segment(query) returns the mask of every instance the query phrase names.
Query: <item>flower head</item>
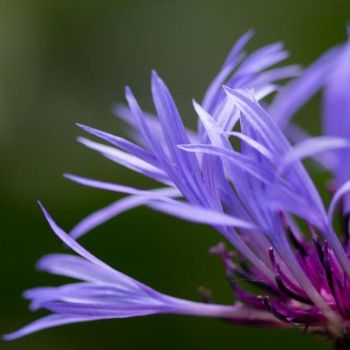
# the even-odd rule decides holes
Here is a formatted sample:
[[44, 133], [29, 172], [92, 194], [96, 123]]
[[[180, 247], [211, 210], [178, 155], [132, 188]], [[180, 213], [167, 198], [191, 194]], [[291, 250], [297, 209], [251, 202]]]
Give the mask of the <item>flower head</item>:
[[[80, 137], [79, 142], [112, 161], [159, 182], [163, 187], [148, 190], [67, 174], [67, 178], [82, 185], [127, 194], [125, 198], [117, 201], [85, 218], [67, 234], [60, 229], [44, 209], [45, 215], [52, 229], [60, 239], [78, 255], [51, 255], [40, 260], [38, 269], [71, 277], [83, 281], [58, 287], [33, 289], [25, 293], [33, 309], [44, 308], [52, 314], [8, 336], [12, 339], [49, 327], [76, 322], [110, 318], [118, 318], [163, 313], [216, 317], [236, 323], [275, 327], [297, 327], [310, 331], [320, 332], [332, 339], [343, 339], [350, 331], [350, 273], [348, 227], [338, 236], [333, 226], [333, 219], [339, 203], [344, 207], [350, 186], [348, 169], [342, 169], [339, 162], [333, 169], [338, 186], [327, 211], [310, 176], [302, 163], [303, 158], [312, 157], [330, 167], [329, 159], [319, 157], [320, 152], [331, 151], [333, 156], [349, 160], [350, 134], [345, 126], [350, 104], [344, 96], [349, 89], [349, 44], [330, 51], [284, 88], [279, 88], [280, 81], [300, 73], [298, 66], [274, 67], [288, 56], [280, 43], [264, 47], [247, 56], [243, 51], [253, 32], [247, 32], [234, 46], [220, 71], [208, 88], [201, 103], [192, 102], [198, 117], [198, 129], [195, 133], [185, 127], [169, 90], [157, 73], [152, 71], [151, 88], [156, 115], [143, 112], [130, 88], [126, 88], [127, 107], [118, 105], [116, 111], [132, 128], [133, 141], [83, 125], [78, 127], [104, 143]], [[193, 302], [165, 295], [111, 268], [93, 256], [76, 242], [78, 238], [120, 213], [140, 205], [186, 220], [212, 226], [234, 248], [234, 254], [222, 244], [212, 248], [211, 253], [218, 255], [223, 263], [226, 275], [235, 296], [233, 305], [217, 305], [206, 299], [204, 303]], [[296, 131], [288, 123], [289, 119], [313, 93], [325, 85], [325, 135], [306, 139], [291, 145], [288, 136], [295, 142]], [[246, 290], [237, 281], [242, 278], [252, 286]], [[342, 210], [338, 215], [347, 221], [349, 211]], [[274, 93], [273, 103], [268, 103], [265, 97]]]

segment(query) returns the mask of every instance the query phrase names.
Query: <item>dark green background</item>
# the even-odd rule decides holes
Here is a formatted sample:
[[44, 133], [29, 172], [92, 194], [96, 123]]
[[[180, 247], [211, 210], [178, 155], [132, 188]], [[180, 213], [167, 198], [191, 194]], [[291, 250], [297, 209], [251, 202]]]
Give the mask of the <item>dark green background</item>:
[[[121, 132], [121, 127], [110, 112], [111, 104], [123, 98], [124, 84], [131, 84], [144, 107], [150, 107], [149, 84], [149, 71], [155, 67], [172, 90], [187, 123], [194, 126], [194, 115], [191, 109], [191, 97], [200, 99], [209, 81], [217, 71], [232, 43], [249, 28], [256, 28], [257, 34], [250, 47], [254, 49], [265, 43], [283, 40], [292, 53], [292, 62], [309, 63], [328, 47], [345, 39], [345, 25], [350, 16], [350, 2], [344, 0], [244, 1], [238, 0], [216, 1], [198, 0], [176, 1], [94, 1], [10, 0], [0, 2], [0, 114], [1, 192], [1, 240], [0, 333], [11, 331], [40, 315], [30, 313], [20, 295], [24, 289], [40, 285], [60, 283], [63, 279], [35, 272], [34, 263], [42, 255], [63, 250], [62, 246], [50, 231], [34, 201], [39, 197], [63, 227], [68, 229], [83, 216], [115, 199], [113, 195], [73, 185], [61, 177], [62, 172], [67, 171], [139, 186], [149, 186], [145, 180], [107, 161], [76, 143], [74, 139], [80, 131], [74, 126], [74, 122], [82, 122], [117, 133]], [[207, 249], [221, 238], [211, 229], [178, 221], [144, 209], [138, 209], [121, 216], [86, 236], [82, 241], [91, 251], [115, 267], [163, 292], [186, 298], [198, 299], [197, 286], [204, 285], [212, 289], [216, 300], [229, 303], [231, 299], [219, 261], [207, 254]], [[294, 331], [251, 329], [226, 324], [216, 320], [168, 316], [116, 320], [75, 325], [45, 331], [11, 343], [0, 343], [0, 349], [66, 349], [229, 349], [327, 349], [327, 345]], [[316, 130], [318, 113], [317, 104], [311, 104], [299, 118]]]

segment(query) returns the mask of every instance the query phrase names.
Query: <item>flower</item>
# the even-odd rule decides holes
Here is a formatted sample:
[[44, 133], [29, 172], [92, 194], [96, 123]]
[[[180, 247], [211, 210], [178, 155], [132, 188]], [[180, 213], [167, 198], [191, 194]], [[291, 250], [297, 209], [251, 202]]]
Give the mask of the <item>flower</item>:
[[[44, 213], [52, 229], [59, 238], [78, 255], [49, 255], [38, 262], [39, 269], [83, 281], [53, 288], [38, 288], [25, 293], [33, 309], [44, 308], [52, 314], [6, 336], [6, 339], [14, 339], [42, 329], [63, 324], [109, 318], [119, 318], [160, 313], [215, 317], [236, 323], [275, 327], [299, 327], [305, 331], [321, 333], [340, 344], [347, 339], [350, 329], [350, 271], [348, 229], [340, 239], [333, 226], [333, 219], [339, 203], [344, 207], [350, 187], [349, 175], [344, 175], [326, 210], [320, 195], [302, 162], [305, 157], [315, 157], [329, 167], [329, 161], [317, 157], [326, 151], [333, 151], [333, 155], [349, 154], [350, 136], [345, 132], [326, 132], [325, 136], [304, 139], [293, 146], [281, 129], [289, 128], [289, 118], [320, 88], [326, 85], [325, 118], [332, 125], [331, 118], [345, 122], [345, 115], [339, 116], [333, 106], [349, 111], [346, 98], [341, 98], [349, 80], [338, 81], [349, 69], [348, 63], [349, 47], [344, 45], [329, 52], [284, 88], [280, 89], [277, 83], [300, 73], [298, 66], [273, 67], [288, 56], [281, 44], [273, 44], [260, 49], [247, 57], [243, 50], [253, 33], [249, 32], [237, 41], [220, 71], [208, 88], [201, 103], [192, 102], [198, 117], [198, 132], [186, 130], [169, 90], [156, 72], [152, 72], [151, 87], [156, 116], [143, 112], [130, 88], [126, 88], [127, 107], [118, 105], [115, 110], [131, 127], [135, 142], [80, 124], [81, 129], [105, 143], [100, 143], [81, 137], [79, 142], [110, 160], [151, 178], [162, 184], [160, 188], [148, 190], [67, 174], [66, 178], [82, 185], [128, 195], [82, 220], [67, 234], [57, 226], [44, 208]], [[208, 300], [201, 303], [184, 300], [165, 295], [113, 269], [93, 256], [75, 240], [120, 213], [140, 205], [186, 220], [212, 226], [235, 248], [234, 255], [221, 243], [209, 251], [220, 257], [235, 297], [233, 305], [217, 305]], [[245, 289], [236, 282], [238, 276], [252, 285], [253, 289]], [[276, 96], [270, 104], [265, 97], [277, 92]], [[340, 179], [339, 164], [334, 171], [335, 177]], [[347, 210], [338, 215], [347, 221]], [[293, 139], [295, 131], [286, 133]], [[234, 146], [229, 138], [237, 140]]]

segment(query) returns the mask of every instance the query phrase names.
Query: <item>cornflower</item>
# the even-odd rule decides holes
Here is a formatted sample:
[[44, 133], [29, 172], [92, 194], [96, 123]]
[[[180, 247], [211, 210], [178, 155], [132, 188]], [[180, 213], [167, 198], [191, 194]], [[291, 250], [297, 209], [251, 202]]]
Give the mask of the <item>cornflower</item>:
[[[152, 72], [151, 87], [156, 115], [143, 112], [130, 88], [126, 87], [127, 106], [117, 105], [115, 111], [131, 128], [132, 141], [79, 123], [80, 128], [103, 143], [80, 137], [79, 142], [110, 160], [157, 181], [162, 187], [147, 190], [70, 174], [64, 176], [81, 185], [127, 195], [86, 217], [67, 233], [59, 227], [40, 203], [45, 216], [52, 230], [75, 254], [53, 254], [42, 258], [36, 266], [41, 270], [80, 281], [62, 286], [37, 288], [24, 292], [32, 310], [47, 309], [50, 314], [5, 337], [8, 341], [50, 327], [86, 321], [141, 316], [160, 313], [212, 317], [238, 324], [283, 328], [297, 327], [308, 333], [320, 334], [332, 341], [338, 349], [348, 349], [350, 340], [350, 245], [349, 241], [350, 185], [350, 108], [350, 42], [332, 49], [303, 71], [297, 66], [275, 66], [289, 57], [281, 43], [271, 44], [248, 55], [243, 50], [253, 34], [252, 30], [240, 38], [230, 52], [220, 71], [209, 86], [201, 102], [192, 101], [198, 118], [198, 127], [196, 133], [185, 127], [170, 92], [156, 72]], [[202, 302], [190, 301], [164, 294], [112, 268], [91, 254], [77, 242], [78, 238], [119, 214], [137, 206], [145, 206], [181, 219], [211, 226], [234, 248], [232, 253], [222, 242], [209, 250], [221, 260], [235, 300], [229, 305], [219, 305], [208, 299], [204, 293]], [[312, 137], [291, 122], [291, 117], [320, 89], [324, 90], [323, 107], [324, 135]], [[332, 196], [327, 210], [302, 161], [309, 156], [333, 175]], [[333, 228], [334, 215], [342, 222], [341, 228]], [[291, 78], [291, 82], [281, 86], [281, 82]], [[242, 279], [246, 282], [243, 286], [238, 283]]]

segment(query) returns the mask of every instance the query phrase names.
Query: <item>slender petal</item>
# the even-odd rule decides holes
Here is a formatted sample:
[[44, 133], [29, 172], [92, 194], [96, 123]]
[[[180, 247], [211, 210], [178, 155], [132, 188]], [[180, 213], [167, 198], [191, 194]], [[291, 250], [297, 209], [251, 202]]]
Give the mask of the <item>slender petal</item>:
[[37, 288], [26, 292], [25, 296], [31, 300], [32, 309], [43, 308], [53, 313], [28, 325], [17, 331], [4, 336], [4, 340], [11, 340], [48, 328], [72, 323], [95, 320], [141, 316], [158, 313], [172, 313], [196, 316], [217, 317], [226, 318], [233, 322], [248, 322], [266, 324], [279, 324], [278, 320], [265, 311], [254, 311], [241, 305], [231, 306], [198, 303], [172, 297], [162, 294], [139, 282], [113, 269], [95, 257], [58, 227], [46, 210], [40, 205], [50, 226], [56, 235], [67, 245], [80, 256], [57, 254], [44, 257], [38, 264], [39, 269], [49, 272], [83, 280], [84, 282], [65, 285], [60, 287], [53, 287]]
[[339, 48], [335, 48], [327, 52], [319, 59], [305, 70], [301, 76], [295, 79], [280, 92], [275, 99], [270, 107], [269, 111], [276, 121], [279, 126], [283, 129], [286, 127], [290, 119], [325, 83], [333, 67], [333, 64], [335, 59], [339, 53]]

